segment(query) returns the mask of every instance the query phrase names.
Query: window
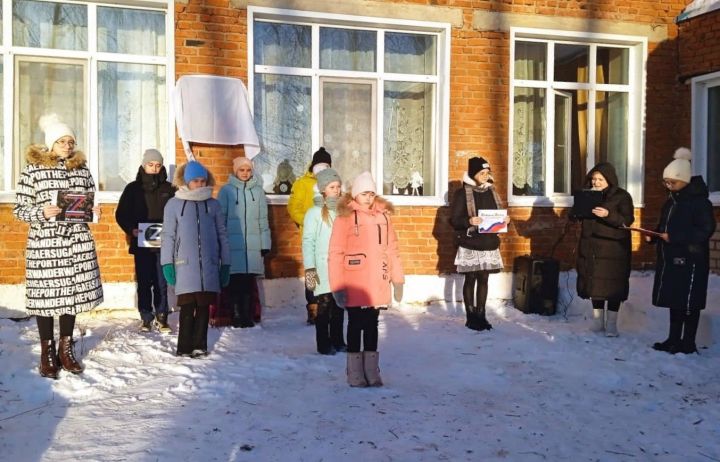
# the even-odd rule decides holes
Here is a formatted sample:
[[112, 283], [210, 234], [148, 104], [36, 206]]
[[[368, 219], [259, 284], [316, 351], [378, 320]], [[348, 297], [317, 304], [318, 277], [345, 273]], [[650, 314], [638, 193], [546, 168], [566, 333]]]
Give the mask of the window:
[[639, 204], [642, 191], [642, 87], [643, 77], [641, 72], [645, 43], [642, 39], [591, 34], [560, 34], [548, 37], [547, 32], [528, 29], [512, 29], [512, 57], [510, 153], [510, 177], [509, 194], [512, 205], [570, 205], [572, 191], [583, 187], [587, 171], [599, 162], [611, 162], [616, 169], [620, 186], [628, 190]]
[[[6, 192], [13, 189], [24, 163], [27, 145], [45, 140], [37, 121], [42, 115], [53, 112], [75, 130], [79, 148], [87, 155], [90, 167], [99, 190], [109, 192], [100, 198], [110, 200], [117, 198], [127, 183], [134, 180], [144, 150], [153, 147], [165, 153], [172, 149], [173, 125], [168, 119], [168, 67], [171, 62], [172, 41], [171, 2], [132, 2], [132, 6], [116, 2], [107, 6], [94, 3], [29, 0], [15, 0], [3, 3], [11, 6], [11, 13], [0, 16], [3, 30], [11, 30], [11, 43], [1, 43], [0, 81], [4, 90], [0, 95], [3, 111], [0, 116], [12, 114], [12, 123], [3, 124], [0, 140], [1, 169], [0, 189]], [[2, 95], [12, 94], [12, 98], [3, 100]]]
[[449, 25], [443, 24], [382, 20], [383, 27], [374, 19], [284, 11], [249, 6], [251, 63], [253, 71], [250, 76], [255, 124], [261, 142], [261, 152], [255, 159], [256, 170], [263, 178], [265, 191], [279, 196], [289, 194], [289, 187], [295, 179], [305, 174], [314, 151], [323, 145], [333, 156], [333, 164], [343, 179], [346, 189], [355, 176], [365, 170], [372, 171], [380, 194], [393, 195], [395, 203], [414, 204], [441, 204], [446, 189], [449, 89]]
[[706, 75], [697, 77], [691, 80], [692, 90], [692, 144], [694, 173], [702, 175], [708, 185], [711, 195], [711, 199], [715, 205], [720, 205], [720, 71]]

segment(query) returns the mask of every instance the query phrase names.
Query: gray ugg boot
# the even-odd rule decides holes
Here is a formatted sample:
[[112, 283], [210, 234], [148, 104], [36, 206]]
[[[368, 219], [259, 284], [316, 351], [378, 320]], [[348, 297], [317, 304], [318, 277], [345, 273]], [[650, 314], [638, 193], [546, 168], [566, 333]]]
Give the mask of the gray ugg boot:
[[618, 312], [607, 310], [607, 319], [605, 329], [605, 333], [606, 337], [618, 337], [619, 334], [617, 328], [617, 324]]
[[346, 371], [348, 384], [352, 387], [366, 387], [368, 384], [365, 375], [363, 365], [363, 352], [352, 352], [354, 353], [347, 352], [347, 367]]
[[602, 308], [598, 309], [593, 309], [593, 318], [592, 323], [590, 329], [593, 332], [601, 332], [605, 329], [605, 325], [604, 314], [605, 310]]
[[377, 387], [384, 386], [380, 375], [379, 362], [379, 353], [375, 351], [363, 351], [364, 375], [367, 381], [367, 385], [371, 387]]

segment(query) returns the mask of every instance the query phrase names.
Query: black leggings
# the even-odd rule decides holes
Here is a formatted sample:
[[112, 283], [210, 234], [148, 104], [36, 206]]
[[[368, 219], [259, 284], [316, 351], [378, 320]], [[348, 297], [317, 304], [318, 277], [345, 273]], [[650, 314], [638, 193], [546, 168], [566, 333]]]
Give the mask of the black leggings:
[[[607, 307], [608, 311], [618, 312], [622, 302], [619, 300], [607, 300]], [[592, 299], [592, 305], [594, 309], [604, 309], [606, 300], [602, 299]]]
[[488, 280], [490, 272], [488, 271], [476, 271], [464, 273], [465, 276], [463, 288], [463, 300], [467, 308], [470, 307], [484, 308], [486, 303], [488, 292]]
[[377, 351], [378, 341], [378, 328], [379, 310], [372, 308], [347, 307], [348, 316], [347, 341], [348, 346], [347, 351], [352, 353], [361, 351], [361, 336], [363, 341], [364, 351]]
[[[54, 318], [47, 316], [36, 316], [36, 320], [39, 334], [41, 340], [54, 340]], [[75, 324], [76, 316], [74, 315], [65, 314], [59, 317], [60, 337], [72, 336]]]

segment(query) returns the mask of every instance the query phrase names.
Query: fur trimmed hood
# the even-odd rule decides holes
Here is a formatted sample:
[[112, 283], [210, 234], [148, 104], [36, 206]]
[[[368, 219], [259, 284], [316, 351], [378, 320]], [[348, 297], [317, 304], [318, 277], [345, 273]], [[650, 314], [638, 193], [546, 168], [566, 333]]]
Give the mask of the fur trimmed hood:
[[[357, 203], [353, 199], [351, 193], [346, 193], [338, 200], [337, 207], [337, 212], [338, 216], [347, 216], [360, 209]], [[393, 204], [386, 199], [380, 196], [376, 196], [372, 207], [371, 212], [393, 214], [395, 210]]]
[[[51, 152], [43, 144], [32, 144], [27, 148], [26, 155], [26, 160], [28, 164], [49, 167], [54, 167], [59, 165], [59, 157]], [[66, 159], [65, 166], [68, 170], [72, 170], [84, 167], [86, 166], [86, 156], [80, 151], [74, 151], [71, 156]]]
[[[184, 179], [184, 173], [187, 163], [186, 163], [177, 167], [175, 171], [174, 176], [172, 183], [178, 189], [182, 186], [187, 186], [187, 185]], [[206, 168], [208, 172], [208, 176], [207, 180], [206, 185], [210, 187], [214, 187], [216, 183], [214, 177], [210, 171], [210, 170]]]

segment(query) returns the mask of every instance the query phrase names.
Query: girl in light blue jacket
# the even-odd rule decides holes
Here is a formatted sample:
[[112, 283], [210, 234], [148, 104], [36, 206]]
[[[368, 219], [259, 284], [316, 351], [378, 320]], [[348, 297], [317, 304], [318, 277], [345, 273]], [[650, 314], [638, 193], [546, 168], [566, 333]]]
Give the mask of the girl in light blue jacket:
[[309, 209], [304, 218], [302, 242], [303, 258], [305, 270], [305, 282], [307, 289], [313, 291], [318, 303], [318, 311], [315, 323], [317, 352], [324, 355], [332, 355], [339, 351], [347, 351], [343, 333], [344, 317], [344, 310], [337, 305], [330, 290], [328, 266], [328, 251], [333, 222], [336, 215], [336, 207], [341, 191], [341, 179], [336, 171], [330, 168], [321, 171], [316, 174], [318, 190], [321, 194], [314, 197], [314, 206]]
[[161, 234], [161, 261], [163, 273], [169, 285], [174, 286], [180, 313], [178, 336], [177, 355], [197, 357], [207, 355], [207, 333], [209, 318], [209, 305], [215, 302], [220, 289], [228, 284], [230, 272], [230, 255], [224, 220], [218, 201], [212, 198], [214, 180], [211, 174], [198, 162], [192, 161], [177, 168], [173, 183], [178, 189], [174, 197], [169, 200], [164, 209], [163, 228]]
[[267, 200], [260, 179], [253, 175], [253, 165], [250, 159], [243, 157], [238, 157], [233, 160], [233, 174], [229, 176], [228, 182], [220, 190], [218, 197], [225, 219], [230, 247], [231, 260], [230, 281], [228, 293], [233, 314], [232, 327], [254, 327], [254, 305], [252, 301], [252, 293], [256, 283], [255, 279], [257, 275], [264, 275], [264, 256], [271, 250], [271, 237], [269, 225]]

